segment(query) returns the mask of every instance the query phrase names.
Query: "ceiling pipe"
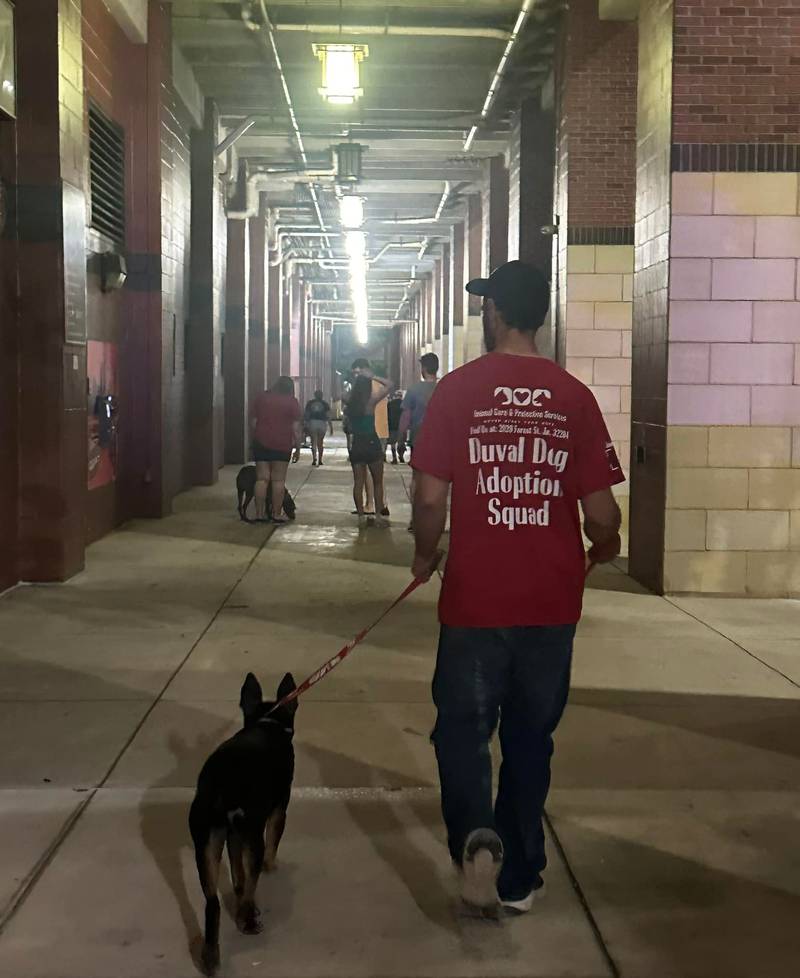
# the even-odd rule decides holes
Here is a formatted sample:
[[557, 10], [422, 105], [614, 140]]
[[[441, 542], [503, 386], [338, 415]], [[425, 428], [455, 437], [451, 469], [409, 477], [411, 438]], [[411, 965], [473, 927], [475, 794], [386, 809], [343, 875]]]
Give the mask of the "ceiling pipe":
[[215, 153], [217, 157], [223, 156], [227, 151], [259, 121], [260, 116], [248, 116], [242, 123], [229, 133], [215, 149]]
[[275, 29], [280, 32], [298, 32], [316, 34], [387, 36], [424, 37], [443, 37], [493, 39], [500, 41], [508, 41], [510, 34], [506, 30], [494, 28], [478, 28], [384, 25], [326, 25], [290, 23], [280, 23], [275, 25]]
[[406, 225], [415, 225], [434, 224], [439, 223], [444, 209], [451, 193], [451, 183], [446, 179], [444, 190], [433, 217], [422, 217], [398, 218], [391, 220], [384, 220], [379, 223], [401, 226]]
[[464, 142], [464, 151], [469, 153], [478, 131], [479, 124], [486, 120], [500, 88], [510, 57], [531, 10], [537, 0], [523, 0], [516, 22], [494, 75], [482, 109], [479, 122], [473, 125]]
[[[300, 130], [276, 41], [274, 28], [269, 16], [265, 0], [242, 0], [241, 15], [246, 26], [257, 33], [262, 46], [269, 56], [270, 51], [280, 80], [295, 139], [304, 167], [308, 169], [308, 159], [302, 134]], [[327, 230], [320, 209], [316, 188], [312, 185], [309, 190], [321, 231]], [[256, 6], [261, 15], [262, 24], [256, 23], [253, 13]]]
[[391, 242], [386, 244], [373, 258], [369, 260], [369, 264], [376, 264], [389, 250], [396, 249], [416, 249], [420, 246], [421, 242], [417, 241], [412, 241], [410, 242]]

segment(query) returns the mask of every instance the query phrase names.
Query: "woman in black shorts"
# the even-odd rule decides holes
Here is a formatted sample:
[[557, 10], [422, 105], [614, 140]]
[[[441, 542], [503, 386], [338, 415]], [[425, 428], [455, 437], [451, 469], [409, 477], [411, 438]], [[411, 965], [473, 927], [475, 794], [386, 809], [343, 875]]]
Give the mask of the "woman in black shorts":
[[255, 490], [256, 520], [265, 521], [267, 487], [271, 482], [272, 522], [280, 524], [288, 522], [282, 514], [284, 499], [286, 477], [293, 450], [295, 461], [299, 458], [301, 438], [301, 424], [302, 412], [299, 403], [294, 395], [294, 384], [291, 378], [285, 376], [279, 378], [269, 391], [265, 391], [256, 398], [252, 413], [253, 441], [253, 454], [256, 464], [256, 485]]
[[[347, 408], [348, 421], [352, 434], [350, 449], [350, 460], [353, 470], [354, 484], [353, 495], [360, 525], [372, 525], [376, 522], [381, 526], [388, 526], [388, 520], [380, 514], [385, 507], [384, 490], [384, 450], [375, 428], [375, 406], [392, 392], [390, 382], [381, 378], [371, 378], [363, 374], [355, 378]], [[371, 474], [374, 487], [376, 517], [366, 517], [364, 511], [364, 487], [368, 469]]]

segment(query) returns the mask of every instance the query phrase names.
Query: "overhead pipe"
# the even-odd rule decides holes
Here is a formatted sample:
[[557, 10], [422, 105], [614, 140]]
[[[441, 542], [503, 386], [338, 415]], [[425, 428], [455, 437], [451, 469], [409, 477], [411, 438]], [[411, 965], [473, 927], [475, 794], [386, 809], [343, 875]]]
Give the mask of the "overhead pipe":
[[280, 32], [297, 32], [317, 34], [422, 37], [443, 37], [492, 39], [506, 42], [511, 35], [504, 29], [478, 27], [474, 28], [426, 26], [384, 25], [326, 25], [290, 23], [277, 23], [274, 28]]
[[[242, 0], [241, 15], [246, 26], [257, 33], [262, 45], [267, 52], [271, 52], [280, 80], [294, 135], [304, 167], [308, 169], [308, 159], [303, 138], [298, 123], [275, 37], [275, 31], [267, 10], [265, 0]], [[321, 231], [327, 231], [322, 215], [315, 186], [311, 185], [309, 190]], [[255, 8], [261, 13], [262, 24], [257, 23], [253, 15]], [[263, 38], [266, 27], [267, 39]]]
[[536, 0], [523, 0], [516, 22], [494, 75], [482, 109], [479, 122], [473, 125], [464, 143], [463, 151], [468, 152], [471, 148], [478, 131], [479, 123], [485, 121], [488, 116], [499, 90], [508, 65], [509, 59]]
[[248, 116], [242, 123], [229, 133], [215, 149], [215, 153], [217, 157], [221, 157], [243, 136], [258, 122], [260, 116]]
[[435, 224], [439, 222], [444, 209], [451, 193], [451, 186], [449, 180], [446, 180], [444, 190], [437, 207], [436, 211], [432, 217], [422, 217], [400, 218], [381, 221], [381, 223], [400, 226], [407, 225], [414, 225]]

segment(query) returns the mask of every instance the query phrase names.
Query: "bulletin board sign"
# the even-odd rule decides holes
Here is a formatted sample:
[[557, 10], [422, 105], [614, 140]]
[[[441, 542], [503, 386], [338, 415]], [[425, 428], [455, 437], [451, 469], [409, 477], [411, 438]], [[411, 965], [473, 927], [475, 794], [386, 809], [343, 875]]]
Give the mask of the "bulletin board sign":
[[12, 117], [16, 117], [16, 78], [15, 53], [14, 10], [8, 0], [0, 0], [0, 112]]

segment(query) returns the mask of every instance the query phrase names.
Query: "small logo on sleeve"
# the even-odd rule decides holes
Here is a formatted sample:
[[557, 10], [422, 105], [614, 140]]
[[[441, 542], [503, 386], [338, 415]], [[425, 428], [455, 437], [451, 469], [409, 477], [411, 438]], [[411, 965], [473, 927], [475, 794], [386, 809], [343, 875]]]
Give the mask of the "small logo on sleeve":
[[605, 452], [611, 472], [617, 472], [621, 471], [621, 467], [613, 442], [607, 442], [605, 448]]

